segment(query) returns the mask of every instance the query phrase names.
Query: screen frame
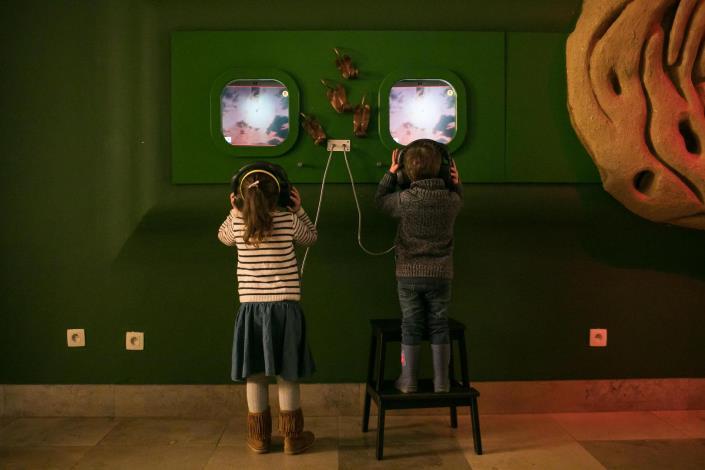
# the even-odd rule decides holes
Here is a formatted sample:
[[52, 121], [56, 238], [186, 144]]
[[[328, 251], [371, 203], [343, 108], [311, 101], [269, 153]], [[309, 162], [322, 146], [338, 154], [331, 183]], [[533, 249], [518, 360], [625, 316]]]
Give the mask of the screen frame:
[[407, 68], [394, 71], [386, 76], [380, 86], [378, 96], [378, 130], [380, 139], [388, 150], [404, 147], [394, 140], [389, 129], [389, 98], [391, 90], [396, 83], [403, 80], [442, 80], [448, 82], [454, 89], [457, 97], [456, 102], [456, 133], [454, 139], [446, 146], [451, 154], [456, 151], [463, 145], [467, 132], [467, 93], [463, 82], [458, 75], [446, 69], [428, 68]]
[[[220, 74], [212, 83], [210, 94], [210, 128], [211, 140], [217, 149], [231, 156], [249, 158], [282, 156], [292, 148], [298, 138], [299, 128], [300, 93], [297, 85], [293, 78], [285, 72], [277, 69], [245, 69], [232, 67]], [[224, 88], [233, 81], [263, 81], [265, 80], [275, 80], [283, 84], [288, 91], [289, 105], [289, 133], [287, 137], [281, 144], [274, 146], [233, 146], [226, 141], [222, 132], [221, 96]]]

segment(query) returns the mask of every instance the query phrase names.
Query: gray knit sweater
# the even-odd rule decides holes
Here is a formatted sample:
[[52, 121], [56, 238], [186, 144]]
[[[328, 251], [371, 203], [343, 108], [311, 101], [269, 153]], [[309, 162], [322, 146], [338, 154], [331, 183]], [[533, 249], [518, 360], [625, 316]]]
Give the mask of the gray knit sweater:
[[397, 278], [422, 277], [453, 279], [453, 230], [456, 217], [462, 204], [462, 184], [449, 190], [442, 179], [437, 178], [421, 180], [412, 183], [409, 189], [396, 192], [396, 176], [388, 171], [381, 180], [375, 197], [377, 205], [385, 212], [399, 219], [396, 241], [396, 274]]

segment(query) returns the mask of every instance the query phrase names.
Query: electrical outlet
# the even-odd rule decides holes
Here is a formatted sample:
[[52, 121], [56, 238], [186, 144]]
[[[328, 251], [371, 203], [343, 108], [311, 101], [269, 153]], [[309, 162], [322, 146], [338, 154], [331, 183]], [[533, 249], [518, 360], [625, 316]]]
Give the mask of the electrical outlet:
[[126, 332], [126, 350], [144, 350], [144, 332]]
[[342, 151], [349, 152], [351, 148], [350, 140], [341, 140], [331, 139], [327, 141], [327, 151], [331, 152], [338, 151]]
[[85, 347], [85, 333], [84, 329], [67, 329], [67, 343], [68, 347]]
[[589, 338], [589, 343], [591, 347], [607, 347], [607, 329], [590, 329]]

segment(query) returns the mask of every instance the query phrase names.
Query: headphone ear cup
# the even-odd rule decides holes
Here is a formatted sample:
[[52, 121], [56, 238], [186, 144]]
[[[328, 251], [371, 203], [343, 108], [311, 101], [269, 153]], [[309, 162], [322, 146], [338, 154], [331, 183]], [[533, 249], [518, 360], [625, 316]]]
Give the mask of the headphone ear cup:
[[396, 173], [397, 185], [402, 189], [406, 189], [409, 185], [408, 176], [407, 178], [406, 174], [402, 168], [399, 168]]
[[235, 194], [236, 197], [239, 197], [239, 178], [240, 174], [238, 171], [238, 174], [234, 175], [231, 179], [230, 187], [231, 191], [231, 193]]
[[450, 171], [452, 164], [452, 159], [446, 145], [436, 142], [436, 146], [441, 155], [442, 160], [441, 167], [439, 173], [439, 177], [444, 181], [447, 188], [452, 188], [453, 186], [451, 179]]
[[397, 179], [397, 184], [400, 189], [406, 189], [410, 187], [410, 180], [405, 170], [404, 164], [404, 160], [405, 148], [402, 148], [399, 153], [397, 159], [398, 169], [396, 173]]
[[280, 191], [278, 201], [278, 205], [281, 207], [286, 207], [291, 205], [291, 199], [290, 201], [291, 194], [289, 182], [284, 180], [280, 180]]
[[291, 185], [288, 179], [288, 177], [283, 167], [277, 164], [271, 163], [267, 165], [269, 165], [270, 172], [274, 174], [279, 184], [279, 190], [280, 190], [277, 203], [279, 207], [287, 207], [291, 205], [290, 197], [291, 193]]
[[445, 164], [442, 164], [439, 172], [439, 176], [444, 182], [447, 188], [451, 188], [452, 186], [450, 171], [450, 165], [443, 163]]

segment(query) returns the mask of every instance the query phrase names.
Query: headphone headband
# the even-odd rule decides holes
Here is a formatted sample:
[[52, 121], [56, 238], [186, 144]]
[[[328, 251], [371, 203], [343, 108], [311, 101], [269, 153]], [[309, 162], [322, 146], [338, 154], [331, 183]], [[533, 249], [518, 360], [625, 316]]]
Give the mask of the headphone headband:
[[247, 164], [240, 168], [231, 180], [231, 192], [236, 194], [238, 198], [243, 198], [242, 187], [245, 178], [255, 173], [262, 173], [267, 175], [274, 179], [278, 192], [277, 206], [282, 207], [287, 207], [290, 203], [290, 193], [291, 185], [284, 169], [279, 165], [268, 162], [260, 161]]
[[279, 193], [281, 190], [281, 186], [276, 176], [270, 172], [262, 169], [254, 169], [249, 171], [240, 179], [239, 190], [239, 195], [243, 196], [242, 190], [242, 186], [245, 179], [252, 174], [257, 173], [263, 173], [271, 177], [275, 182], [277, 186], [277, 192]]

